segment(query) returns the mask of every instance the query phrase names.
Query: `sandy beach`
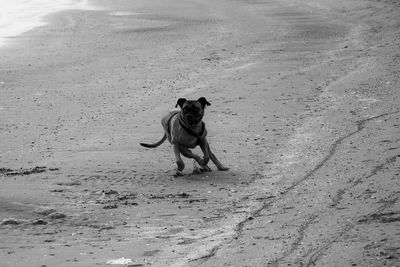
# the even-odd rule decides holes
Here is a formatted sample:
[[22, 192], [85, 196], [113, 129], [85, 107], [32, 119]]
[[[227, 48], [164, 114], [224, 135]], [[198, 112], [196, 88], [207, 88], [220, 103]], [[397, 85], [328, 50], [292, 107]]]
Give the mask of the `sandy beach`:
[[[190, 0], [120, 1], [93, 0], [89, 4], [96, 8], [66, 10], [46, 15], [45, 24], [10, 38], [0, 52], [0, 266], [352, 266], [400, 266], [400, 3], [392, 0], [257, 0]], [[197, 99], [203, 96], [210, 102], [204, 117], [211, 149], [230, 170], [221, 172], [211, 163], [212, 172], [193, 174], [193, 162], [187, 158], [183, 177], [175, 177], [175, 160], [171, 146], [167, 142], [155, 149], [142, 148], [138, 143], [157, 141], [164, 134], [159, 119], [174, 107], [178, 98]]]

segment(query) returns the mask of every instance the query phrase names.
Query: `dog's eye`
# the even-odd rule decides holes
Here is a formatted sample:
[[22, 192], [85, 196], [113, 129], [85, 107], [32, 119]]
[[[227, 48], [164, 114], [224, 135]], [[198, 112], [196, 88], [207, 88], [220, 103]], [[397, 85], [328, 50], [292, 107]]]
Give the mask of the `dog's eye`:
[[186, 108], [185, 106], [182, 110], [183, 112], [187, 112], [188, 110], [187, 106]]

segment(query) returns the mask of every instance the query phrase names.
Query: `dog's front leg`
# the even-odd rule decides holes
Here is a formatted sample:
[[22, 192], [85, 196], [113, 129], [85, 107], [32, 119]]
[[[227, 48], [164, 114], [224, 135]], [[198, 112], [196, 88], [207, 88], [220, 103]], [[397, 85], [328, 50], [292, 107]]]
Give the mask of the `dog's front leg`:
[[210, 159], [210, 152], [209, 145], [206, 139], [202, 139], [204, 140], [199, 141], [199, 145], [204, 155], [203, 159], [199, 163], [202, 168], [206, 171], [211, 171], [211, 170], [207, 165]]
[[188, 158], [193, 158], [201, 167], [201, 171], [211, 171], [211, 169], [206, 165], [202, 165], [203, 163], [203, 161], [200, 156], [197, 155], [193, 153], [190, 149], [186, 147], [180, 146], [180, 151], [182, 154], [184, 156]]
[[189, 148], [182, 146], [180, 146], [179, 149], [181, 154], [186, 157], [188, 158], [192, 158], [198, 162], [200, 165], [202, 161], [200, 156], [197, 155], [192, 152]]
[[177, 165], [177, 169], [176, 176], [182, 176], [182, 172], [185, 167], [185, 165], [180, 155], [180, 146], [178, 144], [174, 144], [173, 147], [176, 160]]

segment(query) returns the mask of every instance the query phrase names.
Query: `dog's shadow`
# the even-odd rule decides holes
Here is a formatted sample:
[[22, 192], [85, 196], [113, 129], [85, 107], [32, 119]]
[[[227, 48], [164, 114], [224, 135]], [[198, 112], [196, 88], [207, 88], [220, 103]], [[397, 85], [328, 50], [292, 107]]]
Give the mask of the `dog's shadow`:
[[220, 171], [216, 169], [212, 169], [212, 171], [203, 171], [194, 168], [190, 173], [189, 169], [186, 173], [183, 173], [179, 175], [173, 174], [174, 179], [190, 182], [201, 182], [199, 183], [205, 182], [210, 183], [208, 182], [215, 183], [228, 184], [232, 183], [237, 182], [238, 175], [231, 171], [232, 170], [224, 171]]
[[[202, 168], [196, 161], [193, 161], [193, 169], [191, 173], [188, 173], [186, 174], [178, 171], [172, 176], [176, 178], [181, 177], [185, 177], [185, 176], [193, 178], [200, 177], [204, 178], [209, 176], [213, 173], [218, 172], [222, 172], [218, 170], [212, 170], [210, 167], [206, 166], [206, 168]], [[229, 170], [228, 168], [227, 170]]]

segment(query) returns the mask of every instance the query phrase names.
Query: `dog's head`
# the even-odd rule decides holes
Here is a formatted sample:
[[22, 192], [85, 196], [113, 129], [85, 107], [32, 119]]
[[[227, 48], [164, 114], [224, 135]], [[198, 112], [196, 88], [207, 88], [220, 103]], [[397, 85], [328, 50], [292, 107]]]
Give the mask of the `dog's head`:
[[183, 117], [189, 125], [195, 125], [200, 123], [201, 122], [204, 115], [204, 110], [206, 106], [211, 105], [206, 99], [205, 97], [202, 97], [197, 100], [187, 100], [184, 98], [179, 98], [177, 102], [176, 107], [180, 106], [181, 110], [181, 113]]

